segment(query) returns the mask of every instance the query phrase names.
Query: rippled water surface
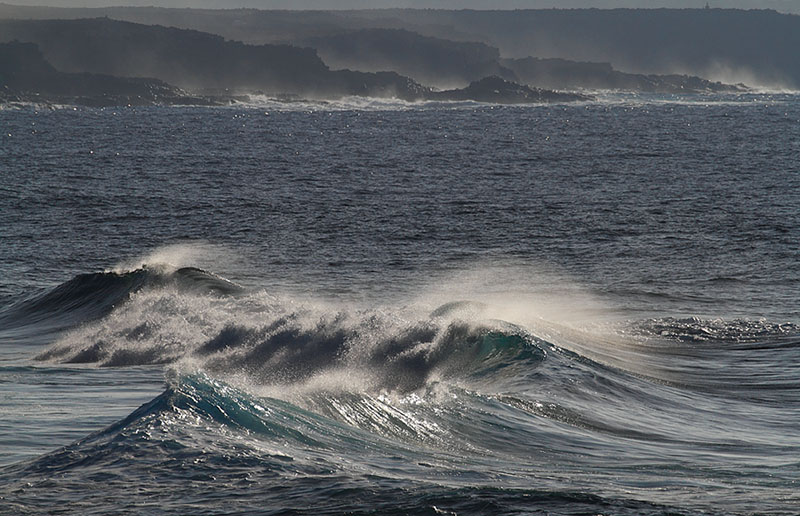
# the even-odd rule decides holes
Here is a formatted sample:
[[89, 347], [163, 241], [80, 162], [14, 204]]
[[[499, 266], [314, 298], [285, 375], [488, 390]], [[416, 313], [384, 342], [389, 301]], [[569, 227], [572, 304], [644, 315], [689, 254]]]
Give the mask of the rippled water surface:
[[0, 112], [0, 513], [149, 514], [795, 514], [800, 503], [800, 311], [800, 101], [796, 95], [660, 97], [610, 96], [582, 104], [504, 107], [473, 104], [348, 103], [296, 104], [262, 103], [225, 108], [47, 109], [29, 105]]

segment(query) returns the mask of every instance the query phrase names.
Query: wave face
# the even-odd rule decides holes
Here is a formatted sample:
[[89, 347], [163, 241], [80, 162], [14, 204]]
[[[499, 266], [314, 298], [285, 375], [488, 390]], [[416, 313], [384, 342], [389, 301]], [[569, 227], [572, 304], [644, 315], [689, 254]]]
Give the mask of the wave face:
[[[85, 275], [7, 309], [23, 329], [51, 318], [63, 328], [60, 337], [37, 356], [39, 362], [124, 368], [168, 363], [167, 390], [116, 424], [53, 453], [0, 470], [5, 486], [0, 493], [27, 509], [45, 510], [43, 492], [68, 493], [74, 485], [99, 494], [78, 501], [77, 507], [110, 507], [132, 513], [157, 511], [145, 501], [120, 509], [116, 505], [134, 484], [141, 500], [158, 499], [158, 513], [183, 513], [188, 499], [213, 513], [233, 505], [245, 512], [271, 507], [301, 512], [311, 505], [316, 513], [404, 513], [513, 514], [535, 510], [561, 514], [700, 514], [733, 503], [737, 510], [780, 510], [797, 497], [794, 486], [800, 437], [793, 431], [800, 395], [795, 378], [800, 329], [791, 323], [662, 318], [602, 327], [566, 325], [531, 316], [525, 306], [512, 311], [492, 300], [363, 307], [279, 296], [242, 288], [200, 268], [149, 267], [128, 272]], [[732, 496], [742, 482], [748, 482], [747, 495]]]
[[[497, 457], [488, 457], [466, 444], [447, 440], [471, 433], [469, 428], [447, 430], [436, 426], [436, 421], [461, 421], [468, 406], [491, 408], [492, 401], [465, 393], [465, 400], [429, 406], [419, 398], [394, 403], [382, 398], [362, 397], [350, 399], [340, 396], [327, 399], [331, 410], [361, 416], [361, 422], [343, 422], [277, 399], [257, 397], [200, 374], [177, 379], [164, 393], [117, 424], [68, 447], [31, 462], [8, 468], [2, 476], [22, 479], [4, 490], [14, 492], [20, 508], [45, 509], [53, 502], [38, 497], [39, 488], [23, 483], [44, 474], [51, 478], [49, 489], [56, 493], [77, 483], [94, 492], [91, 496], [71, 503], [73, 510], [99, 506], [114, 507], [114, 512], [176, 514], [186, 510], [185, 496], [211, 513], [228, 510], [233, 503], [239, 511], [259, 513], [274, 507], [285, 513], [305, 513], [311, 507], [322, 514], [359, 513], [371, 514], [512, 513], [528, 511], [530, 507], [562, 514], [581, 514], [602, 507], [617, 514], [665, 514], [665, 508], [656, 504], [623, 499], [613, 500], [563, 489], [556, 481], [543, 479], [532, 485], [514, 477], [525, 473], [496, 471]], [[130, 495], [130, 485], [136, 485], [137, 499], [124, 508], [117, 505], [120, 496]], [[487, 445], [503, 434], [497, 433], [481, 437]], [[548, 460], [537, 452], [537, 470]], [[401, 433], [402, 438], [385, 431], [388, 426]], [[504, 482], [492, 482], [492, 476], [502, 474]], [[477, 473], [478, 467], [489, 467], [485, 473]], [[535, 466], [519, 464], [520, 471]]]
[[346, 99], [331, 103], [276, 103], [266, 99], [220, 108], [83, 108], [20, 106], [0, 111], [0, 514], [310, 514], [797, 515], [800, 479], [800, 327], [800, 176], [797, 172], [800, 98], [795, 94], [687, 95], [605, 94], [586, 102], [564, 105], [495, 106], [469, 102], [414, 104]]

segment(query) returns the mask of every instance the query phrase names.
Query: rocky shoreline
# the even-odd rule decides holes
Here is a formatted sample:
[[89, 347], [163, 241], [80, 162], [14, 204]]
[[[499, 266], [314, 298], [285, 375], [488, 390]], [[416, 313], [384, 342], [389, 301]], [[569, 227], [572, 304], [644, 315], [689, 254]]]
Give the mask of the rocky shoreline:
[[[9, 42], [0, 44], [0, 104], [29, 103], [78, 105], [94, 107], [166, 105], [192, 105], [221, 106], [249, 100], [249, 95], [231, 93], [197, 94], [169, 84], [160, 79], [119, 77], [107, 74], [83, 72], [79, 73], [58, 71], [46, 60], [35, 43]], [[588, 99], [586, 95], [535, 89], [496, 77], [483, 78], [462, 89], [439, 91], [423, 86], [408, 78], [392, 72], [372, 73], [337, 71], [330, 72], [335, 82], [319, 85], [317, 95], [306, 95], [289, 92], [277, 94], [274, 98], [304, 98], [322, 100], [354, 95], [367, 97], [396, 98], [407, 101], [463, 101], [467, 100], [505, 104], [578, 101]]]

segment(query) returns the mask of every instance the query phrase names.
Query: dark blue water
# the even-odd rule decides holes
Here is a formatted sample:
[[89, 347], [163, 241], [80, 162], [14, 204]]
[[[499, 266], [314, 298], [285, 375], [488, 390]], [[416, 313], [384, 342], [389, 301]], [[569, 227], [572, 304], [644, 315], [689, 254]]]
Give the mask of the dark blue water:
[[573, 105], [515, 106], [380, 103], [284, 104], [268, 102], [224, 108], [48, 109], [29, 105], [0, 112], [0, 514], [147, 514], [797, 514], [800, 498], [800, 96], [756, 94], [736, 96], [614, 97]]

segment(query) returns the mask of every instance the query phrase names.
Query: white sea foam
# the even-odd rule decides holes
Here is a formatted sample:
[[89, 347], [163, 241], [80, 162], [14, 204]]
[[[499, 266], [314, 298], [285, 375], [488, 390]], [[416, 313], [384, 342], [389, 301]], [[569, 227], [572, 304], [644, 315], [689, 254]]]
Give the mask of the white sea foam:
[[[150, 286], [131, 294], [130, 300], [105, 317], [70, 331], [39, 356], [52, 361], [94, 363], [105, 367], [171, 363], [182, 369], [202, 369], [256, 385], [273, 397], [305, 397], [312, 392], [409, 392], [456, 374], [484, 352], [483, 336], [490, 332], [547, 342], [606, 362], [615, 356], [615, 333], [596, 323], [610, 319], [610, 310], [590, 292], [551, 267], [516, 264], [484, 263], [434, 278], [414, 296], [359, 304], [296, 294], [276, 294], [257, 289], [232, 296], [219, 296], [216, 291], [187, 287], [192, 278]], [[204, 244], [166, 246], [116, 267], [121, 273], [145, 264], [159, 274], [224, 255], [224, 249]]]
[[171, 272], [181, 267], [192, 266], [210, 270], [215, 267], [223, 267], [227, 264], [241, 259], [236, 253], [222, 246], [198, 240], [160, 246], [139, 256], [121, 261], [106, 271], [119, 274], [129, 272], [146, 267], [155, 267], [164, 272]]

